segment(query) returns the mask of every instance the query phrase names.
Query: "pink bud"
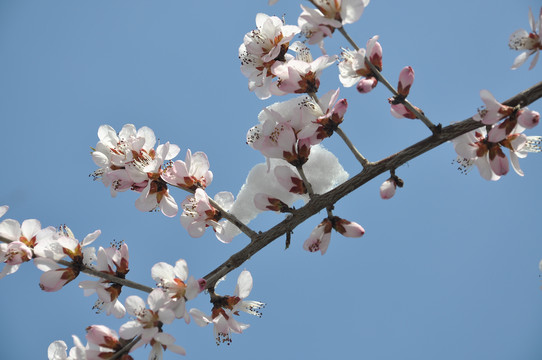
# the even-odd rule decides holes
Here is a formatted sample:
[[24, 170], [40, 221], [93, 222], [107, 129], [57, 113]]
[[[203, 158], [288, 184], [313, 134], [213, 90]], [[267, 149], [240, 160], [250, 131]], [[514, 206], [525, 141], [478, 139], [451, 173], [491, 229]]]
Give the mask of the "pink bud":
[[267, 211], [269, 210], [279, 212], [284, 212], [289, 209], [288, 205], [278, 199], [263, 193], [257, 193], [254, 197], [254, 204], [256, 208], [263, 211]]
[[280, 185], [281, 185], [287, 190], [292, 193], [303, 195], [307, 192], [305, 185], [302, 180], [297, 176], [289, 166], [282, 165], [275, 167], [274, 173]]
[[203, 292], [201, 291], [205, 290], [207, 282], [205, 279], [201, 278], [199, 279], [198, 280], [199, 288], [199, 292]]
[[398, 93], [403, 96], [406, 97], [409, 93], [410, 88], [413, 83], [414, 79], [414, 72], [412, 68], [413, 67], [408, 66], [404, 68], [403, 68], [400, 74], [399, 78], [398, 89]]
[[378, 80], [374, 77], [366, 77], [368, 78], [364, 78], [359, 81], [356, 87], [359, 92], [362, 93], [368, 93], [378, 84]]
[[368, 41], [366, 46], [367, 50], [367, 58], [368, 56], [370, 62], [380, 71], [382, 70], [382, 48], [380, 44], [377, 40], [378, 40], [378, 36], [375, 36]]
[[344, 114], [346, 113], [348, 105], [346, 99], [342, 99], [337, 102], [333, 108], [332, 120], [336, 123], [339, 118], [341, 123], [343, 118], [344, 118]]
[[498, 176], [502, 176], [507, 174], [509, 170], [509, 164], [508, 160], [506, 156], [503, 152], [500, 146], [496, 145], [491, 148], [489, 153], [490, 165], [492, 171]]
[[92, 325], [86, 328], [87, 332], [86, 338], [90, 343], [112, 349], [114, 349], [120, 344], [116, 332], [103, 325]]
[[333, 228], [342, 235], [346, 237], [360, 237], [364, 235], [365, 231], [362, 226], [354, 222], [349, 221], [338, 217], [333, 217]]
[[396, 104], [392, 104], [390, 110], [392, 115], [397, 118], [405, 118], [414, 119], [416, 118], [415, 114], [410, 111], [404, 104], [400, 103]]
[[394, 195], [396, 191], [396, 184], [393, 178], [389, 178], [381, 185], [380, 190], [380, 195], [382, 199], [391, 199]]
[[522, 109], [518, 111], [518, 115], [517, 119], [519, 124], [525, 128], [530, 129], [538, 125], [540, 118], [540, 116], [538, 112], [527, 109]]

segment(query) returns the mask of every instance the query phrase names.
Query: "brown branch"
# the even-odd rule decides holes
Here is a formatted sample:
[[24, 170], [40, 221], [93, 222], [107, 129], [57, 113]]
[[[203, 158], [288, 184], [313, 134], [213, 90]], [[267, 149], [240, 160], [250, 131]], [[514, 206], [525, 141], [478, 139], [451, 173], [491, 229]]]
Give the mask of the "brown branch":
[[[276, 239], [290, 231], [313, 215], [347, 195], [382, 173], [395, 169], [407, 162], [434, 148], [463, 134], [483, 126], [481, 123], [470, 118], [443, 128], [441, 132], [437, 133], [390, 156], [368, 166], [359, 173], [342, 184], [322, 195], [316, 195], [304, 206], [296, 211], [289, 217], [265, 232], [257, 235], [245, 248], [234, 254], [226, 261], [204, 277], [207, 282], [207, 288], [214, 288], [216, 281], [241, 265], [259, 251]], [[504, 102], [504, 105], [525, 107], [542, 97], [542, 81], [532, 87], [518, 94]]]

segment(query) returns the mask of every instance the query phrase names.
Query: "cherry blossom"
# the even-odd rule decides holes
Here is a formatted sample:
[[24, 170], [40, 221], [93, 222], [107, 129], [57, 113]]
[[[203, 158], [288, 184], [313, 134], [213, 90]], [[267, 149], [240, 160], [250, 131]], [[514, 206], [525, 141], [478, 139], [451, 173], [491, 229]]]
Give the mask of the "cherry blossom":
[[[0, 279], [9, 274], [16, 272], [22, 263], [30, 261], [34, 255], [33, 250], [40, 242], [44, 242], [55, 233], [55, 229], [52, 227], [42, 229], [39, 221], [35, 219], [25, 219], [21, 225], [16, 220], [10, 219], [6, 219], [0, 223], [0, 237], [12, 241], [9, 243], [0, 242], [0, 262], [6, 263], [0, 274]], [[4, 205], [0, 210], [4, 213], [7, 211], [8, 207]]]
[[491, 125], [496, 123], [502, 119], [512, 114], [513, 108], [509, 106], [499, 103], [491, 93], [487, 90], [480, 90], [480, 96], [485, 105], [485, 109], [480, 110], [478, 113], [473, 116], [473, 120], [479, 121], [487, 125]]
[[270, 86], [275, 75], [271, 70], [274, 65], [285, 62], [293, 58], [292, 55], [287, 54], [290, 40], [301, 30], [296, 25], [284, 25], [281, 19], [275, 16], [269, 16], [260, 12], [256, 17], [256, 29], [246, 34], [243, 41], [239, 49], [239, 58], [241, 61], [241, 71], [249, 80], [249, 90], [254, 91], [260, 99], [265, 99], [271, 97]]
[[[105, 311], [107, 315], [113, 314], [115, 317], [120, 318], [124, 317], [126, 310], [119, 298], [123, 286], [103, 279], [95, 281], [89, 280], [80, 282], [78, 286], [84, 290], [84, 295], [89, 296], [97, 292], [99, 299], [93, 307]], [[124, 279], [129, 270], [129, 261], [128, 247], [126, 243], [123, 243], [117, 247], [112, 246], [106, 249], [100, 247], [97, 253], [97, 258], [95, 270]]]
[[303, 243], [303, 249], [312, 252], [320, 251], [323, 256], [326, 253], [329, 246], [331, 235], [331, 229], [333, 229], [346, 237], [360, 237], [364, 235], [365, 231], [359, 224], [341, 218], [336, 216], [331, 216], [324, 219], [311, 233], [308, 239]]
[[178, 207], [174, 199], [169, 193], [166, 182], [161, 177], [163, 161], [172, 160], [180, 151], [179, 146], [168, 143], [158, 145], [154, 150], [156, 139], [154, 133], [150, 128], [144, 127], [136, 131], [135, 125], [127, 124], [122, 129], [118, 135], [110, 125], [101, 125], [98, 131], [99, 141], [92, 155], [94, 162], [101, 168], [93, 173], [95, 179], [101, 178], [105, 186], [110, 187], [111, 195], [116, 196], [117, 191], [125, 191], [129, 189], [139, 192], [140, 196], [136, 202], [136, 208], [142, 211], [151, 211], [158, 208], [167, 216], [171, 217], [177, 214]]
[[329, 246], [331, 235], [332, 224], [330, 220], [326, 218], [312, 231], [308, 239], [303, 243], [303, 249], [312, 252], [320, 251], [323, 256], [326, 252]]
[[338, 100], [339, 88], [335, 91], [330, 91], [320, 98], [319, 102], [324, 108], [322, 110], [318, 104], [321, 115], [313, 122], [319, 125], [311, 141], [312, 145], [318, 143], [324, 139], [331, 136], [338, 127], [343, 121], [348, 105], [347, 100], [345, 99]]
[[350, 24], [360, 19], [365, 7], [369, 5], [369, 0], [316, 0], [312, 2], [318, 9], [309, 8], [301, 5], [303, 11], [298, 20], [298, 24], [304, 36], [308, 38], [309, 44], [314, 44], [318, 43], [323, 50], [323, 39], [326, 37], [331, 37], [335, 29], [341, 27], [345, 24]]
[[316, 121], [319, 116], [324, 114], [321, 108], [308, 97], [304, 96], [302, 97], [294, 98], [284, 102], [276, 103], [267, 107], [259, 114], [258, 118], [260, 123], [250, 129], [247, 134], [247, 143], [253, 148], [259, 151], [269, 159], [274, 158], [283, 159], [295, 166], [304, 164], [308, 159], [310, 152], [310, 147], [322, 141], [315, 135], [320, 125]]
[[118, 135], [110, 125], [101, 125], [98, 130], [99, 141], [92, 153], [93, 162], [100, 168], [93, 173], [94, 179], [101, 179], [106, 187], [110, 187], [111, 195], [114, 197], [117, 191], [126, 191], [136, 184], [146, 180], [146, 177], [136, 173], [138, 179], [134, 181], [125, 167], [134, 160], [134, 156], [138, 157], [142, 154], [146, 154], [151, 153], [156, 142], [155, 134], [149, 127], [143, 127], [137, 130], [133, 124], [125, 124]]
[[[191, 237], [200, 237], [204, 234], [206, 227], [212, 226], [218, 237], [222, 232], [222, 224], [218, 222], [222, 218], [222, 214], [210, 204], [208, 196], [203, 189], [199, 188], [195, 191], [194, 196], [189, 196], [182, 202], [181, 206], [183, 210], [180, 219], [182, 225], [188, 232]], [[226, 211], [230, 208], [233, 203], [233, 195], [228, 192], [219, 192], [215, 197], [215, 201]], [[219, 236], [219, 240], [224, 241], [222, 240]]]
[[342, 58], [339, 64], [339, 79], [344, 87], [350, 87], [357, 84], [357, 90], [361, 93], [368, 93], [376, 86], [378, 82], [370, 67], [367, 62], [368, 61], [375, 66], [378, 71], [382, 71], [382, 48], [378, 40], [379, 36], [375, 35], [368, 41], [366, 46], [367, 50], [362, 48], [356, 51], [344, 49], [341, 54]]
[[158, 287], [162, 288], [169, 298], [169, 306], [174, 312], [176, 318], [183, 318], [187, 324], [190, 322], [190, 316], [185, 310], [185, 302], [193, 299], [205, 288], [205, 279], [197, 280], [192, 276], [188, 279], [188, 267], [185, 259], [180, 259], [176, 262], [175, 267], [164, 262], [160, 262], [154, 265], [151, 270], [152, 277], [156, 282]]
[[539, 16], [536, 22], [531, 9], [529, 9], [529, 22], [531, 29], [530, 33], [523, 29], [517, 30], [510, 36], [509, 43], [510, 49], [517, 50], [524, 50], [521, 54], [516, 57], [511, 68], [514, 70], [518, 68], [525, 63], [529, 56], [534, 55], [530, 65], [529, 70], [533, 69], [537, 62], [539, 57], [540, 51], [542, 48], [542, 39], [539, 37], [542, 32], [542, 7]]
[[[174, 199], [170, 194], [166, 182], [161, 178], [162, 170], [162, 166], [165, 160], [170, 160], [178, 154], [179, 150], [178, 146], [168, 143], [157, 146], [156, 152], [152, 152], [147, 156], [141, 156], [132, 162], [137, 170], [139, 167], [148, 179], [148, 184], [141, 192], [140, 196], [136, 201], [135, 205], [138, 210], [143, 211], [152, 211], [159, 207], [163, 214], [169, 217], [173, 217], [177, 214], [178, 206]], [[133, 169], [133, 166], [127, 169]]]
[[320, 83], [319, 77], [324, 69], [332, 65], [336, 60], [336, 56], [323, 55], [314, 60], [307, 46], [300, 42], [295, 42], [289, 48], [297, 53], [296, 58], [283, 63], [276, 63], [271, 67], [271, 72], [277, 76], [278, 80], [270, 90], [273, 95], [282, 95], [292, 93], [317, 93]]
[[523, 176], [523, 172], [519, 166], [519, 158], [523, 158], [530, 152], [541, 152], [540, 143], [541, 137], [527, 137], [519, 132], [508, 135], [503, 139], [497, 142], [491, 142], [486, 134], [485, 128], [480, 128], [471, 132], [464, 134], [453, 140], [454, 147], [458, 155], [457, 163], [460, 165], [460, 170], [467, 173], [472, 165], [476, 165], [482, 177], [487, 180], [497, 181], [501, 176], [508, 174], [509, 166], [508, 159], [502, 150], [506, 147], [510, 152], [511, 162], [514, 169], [518, 175]]
[[180, 187], [184, 189], [195, 191], [198, 187], [204, 189], [212, 183], [213, 175], [209, 169], [210, 165], [206, 154], [202, 152], [197, 152], [192, 155], [192, 154], [189, 148], [186, 154], [185, 161], [178, 160], [169, 166], [161, 173], [161, 178], [169, 184]]
[[218, 346], [221, 343], [231, 344], [231, 333], [242, 333], [249, 325], [236, 321], [234, 315], [239, 317], [239, 311], [243, 311], [249, 314], [261, 317], [259, 310], [265, 306], [263, 302], [244, 300], [248, 297], [253, 286], [253, 279], [249, 271], [243, 270], [239, 276], [233, 296], [220, 296], [215, 294], [212, 300], [214, 305], [210, 316], [195, 308], [190, 309], [190, 313], [197, 324], [202, 327], [210, 324], [214, 324], [214, 335]]
[[[39, 257], [34, 260], [35, 265], [44, 272], [40, 279], [40, 288], [45, 291], [50, 292], [58, 291], [65, 285], [77, 277], [83, 267], [90, 266], [92, 262], [96, 260], [95, 249], [87, 247], [102, 233], [99, 229], [94, 232], [87, 235], [82, 242], [77, 241], [71, 231], [67, 226], [63, 226], [61, 235], [57, 238], [53, 239], [48, 239], [43, 248], [36, 252], [47, 254], [51, 257]], [[62, 258], [67, 255], [72, 261], [71, 265], [67, 268], [60, 268], [56, 261]]]
[[126, 308], [129, 314], [135, 317], [135, 320], [128, 321], [120, 327], [119, 334], [122, 339], [132, 339], [141, 335], [140, 339], [133, 348], [134, 349], [144, 344], [151, 344], [152, 348], [150, 358], [161, 358], [161, 346], [153, 346], [157, 343], [166, 347], [171, 351], [180, 354], [185, 355], [185, 350], [181, 347], [174, 344], [175, 339], [170, 335], [163, 332], [161, 327], [165, 324], [170, 324], [175, 318], [174, 312], [166, 306], [169, 299], [163, 289], [154, 289], [148, 296], [147, 301], [149, 309], [146, 308], [145, 303], [141, 298], [135, 295], [129, 296], [126, 300]]

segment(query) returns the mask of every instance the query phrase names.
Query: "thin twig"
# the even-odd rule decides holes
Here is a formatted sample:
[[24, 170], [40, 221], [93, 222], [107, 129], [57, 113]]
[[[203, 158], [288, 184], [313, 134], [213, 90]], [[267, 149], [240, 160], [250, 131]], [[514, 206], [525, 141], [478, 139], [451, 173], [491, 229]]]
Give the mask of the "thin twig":
[[360, 153], [340, 127], [336, 127], [338, 128], [334, 130], [343, 140], [351, 151], [362, 166], [364, 168], [372, 164]]
[[[440, 131], [440, 126], [436, 126], [421, 112], [416, 108], [407, 100], [403, 98], [402, 102], [408, 110], [409, 110], [431, 130], [435, 134]], [[369, 59], [366, 54], [365, 58], [365, 62], [370, 68], [375, 77], [385, 86], [390, 90], [394, 96], [399, 95], [397, 91], [387, 80], [375, 66], [371, 63]], [[360, 49], [355, 42], [351, 38], [343, 27], [337, 29], [353, 47], [356, 51]]]
[[297, 166], [296, 167], [296, 168], [304, 183], [310, 198], [312, 198], [314, 197], [314, 193], [312, 187], [312, 186], [308, 180], [301, 165]]

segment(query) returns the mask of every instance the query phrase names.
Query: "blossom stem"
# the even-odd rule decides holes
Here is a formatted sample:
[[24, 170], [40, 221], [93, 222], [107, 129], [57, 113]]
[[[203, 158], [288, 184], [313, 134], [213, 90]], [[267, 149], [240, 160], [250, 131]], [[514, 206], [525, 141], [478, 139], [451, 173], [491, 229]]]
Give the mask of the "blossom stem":
[[[112, 282], [138, 290], [149, 293], [153, 290], [152, 288], [132, 281], [120, 278], [110, 274], [95, 270], [91, 267], [83, 265], [80, 271], [89, 275], [96, 277], [102, 278], [108, 281]], [[64, 260], [55, 260], [55, 262], [59, 264], [67, 267], [71, 267], [72, 263], [68, 261]], [[0, 242], [9, 243], [13, 241], [0, 236]]]
[[[431, 130], [433, 134], [439, 133], [441, 129], [441, 125], [437, 126], [432, 123], [423, 113], [416, 108], [406, 99], [402, 99], [401, 103], [402, 102], [408, 110], [409, 110]], [[397, 91], [381, 73], [370, 61], [366, 55], [365, 62], [370, 68], [375, 77], [390, 90], [395, 97], [399, 95]], [[337, 29], [353, 47], [356, 51], [360, 49], [343, 27]]]
[[297, 169], [300, 176], [304, 183], [307, 190], [308, 195], [309, 193], [310, 198], [312, 198], [314, 197], [314, 193], [311, 185], [306, 176], [302, 167], [302, 165], [299, 165], [295, 167]]
[[340, 127], [336, 127], [335, 131], [343, 140], [351, 151], [362, 166], [364, 168], [372, 164], [372, 163], [367, 160], [357, 149], [350, 140]]
[[[357, 149], [343, 131], [337, 125], [337, 127], [334, 131], [339, 134], [339, 135], [343, 140], [354, 155], [364, 168], [369, 165], [371, 164]], [[319, 100], [316, 94], [312, 92], [307, 94], [312, 97], [315, 102], [321, 107]]]
[[123, 347], [111, 357], [107, 359], [112, 360], [119, 359], [123, 354], [128, 354], [132, 347], [141, 339], [141, 335], [138, 335], [130, 341]]

